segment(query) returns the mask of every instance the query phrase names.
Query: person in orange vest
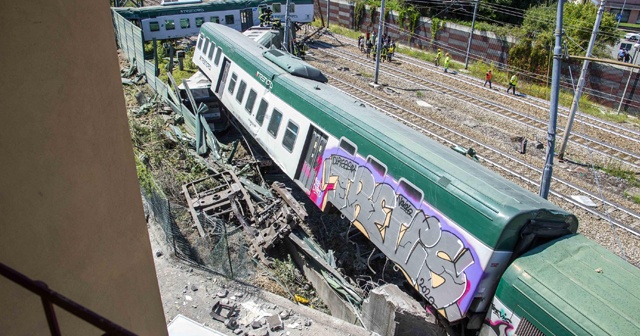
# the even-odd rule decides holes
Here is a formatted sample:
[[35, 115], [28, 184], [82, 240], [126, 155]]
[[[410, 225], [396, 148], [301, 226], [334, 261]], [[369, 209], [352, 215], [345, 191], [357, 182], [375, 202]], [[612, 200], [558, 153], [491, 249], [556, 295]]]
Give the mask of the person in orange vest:
[[490, 87], [491, 90], [492, 86], [492, 71], [490, 70], [488, 70], [485, 76], [485, 82], [483, 86], [486, 87], [487, 82], [488, 83]]

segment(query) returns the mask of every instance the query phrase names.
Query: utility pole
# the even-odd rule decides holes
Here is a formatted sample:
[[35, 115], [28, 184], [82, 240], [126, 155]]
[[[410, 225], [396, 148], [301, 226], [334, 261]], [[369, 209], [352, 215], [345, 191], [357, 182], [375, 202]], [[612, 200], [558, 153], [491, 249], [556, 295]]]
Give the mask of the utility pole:
[[285, 26], [284, 27], [284, 37], [283, 42], [285, 50], [285, 51], [289, 52], [294, 49], [290, 47], [290, 43], [289, 36], [291, 32], [290, 33], [289, 15], [290, 1], [286, 0], [286, 8], [284, 22]]
[[380, 60], [381, 55], [382, 39], [383, 23], [384, 19], [385, 5], [385, 0], [381, 0], [380, 15], [379, 23], [378, 32], [376, 36], [376, 60], [374, 80], [374, 84], [377, 85], [378, 83], [378, 79]]
[[327, 7], [326, 12], [327, 10], [326, 18], [327, 16], [326, 28], [329, 29], [330, 9], [330, 0], [327, 0]]
[[620, 12], [617, 17], [617, 22], [616, 27], [617, 29], [619, 25], [622, 18], [623, 13], [626, 5], [626, 0], [624, 0], [623, 5]]
[[546, 200], [549, 193], [553, 167], [553, 160], [554, 154], [556, 122], [557, 116], [560, 78], [560, 74], [562, 51], [562, 32], [563, 10], [564, 0], [559, 0], [557, 7], [554, 54], [552, 74], [552, 81], [550, 107], [550, 118], [548, 126], [547, 145], [547, 153], [545, 165], [542, 176], [539, 195]]
[[[586, 80], [586, 76], [590, 62], [589, 60], [584, 60], [581, 72], [570, 111], [558, 156], [559, 160], [562, 161], [565, 153], [566, 147], [570, 134], [573, 122], [579, 103]], [[586, 57], [592, 57], [592, 52], [604, 11], [605, 0], [601, 0], [600, 4], [594, 24], [591, 37], [588, 46], [586, 53]]]
[[[622, 95], [621, 98], [617, 111], [617, 113], [620, 113], [621, 107], [625, 96], [627, 91], [630, 80], [634, 73], [633, 67], [630, 67], [630, 73]], [[638, 51], [638, 48], [640, 48], [640, 44], [636, 44], [633, 46], [634, 52], [631, 62], [633, 64], [635, 64], [636, 55]]]
[[471, 31], [469, 37], [465, 60], [465, 69], [467, 69], [468, 65], [470, 50], [473, 38], [474, 29], [477, 12], [478, 8], [479, 0], [476, 0], [474, 8], [473, 18], [472, 20]]

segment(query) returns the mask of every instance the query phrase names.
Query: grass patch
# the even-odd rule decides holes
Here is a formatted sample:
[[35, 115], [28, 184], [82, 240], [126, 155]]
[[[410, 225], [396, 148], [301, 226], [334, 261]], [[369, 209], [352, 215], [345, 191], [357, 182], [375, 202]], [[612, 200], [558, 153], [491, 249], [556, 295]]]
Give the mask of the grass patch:
[[625, 180], [633, 187], [640, 187], [640, 180], [638, 180], [634, 171], [625, 170], [621, 167], [620, 163], [612, 163], [600, 168], [609, 175]]

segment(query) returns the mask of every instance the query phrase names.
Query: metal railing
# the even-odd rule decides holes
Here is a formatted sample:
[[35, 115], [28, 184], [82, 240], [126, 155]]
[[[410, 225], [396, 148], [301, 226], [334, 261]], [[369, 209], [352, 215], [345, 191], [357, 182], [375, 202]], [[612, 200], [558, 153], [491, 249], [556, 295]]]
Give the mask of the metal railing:
[[51, 289], [43, 281], [35, 281], [0, 262], [0, 275], [1, 275], [35, 294], [40, 296], [51, 334], [55, 336], [62, 335], [54, 309], [54, 305], [59, 307], [74, 315], [92, 325], [105, 332], [105, 335], [136, 335], [136, 334], [116, 324], [81, 305], [73, 301]]

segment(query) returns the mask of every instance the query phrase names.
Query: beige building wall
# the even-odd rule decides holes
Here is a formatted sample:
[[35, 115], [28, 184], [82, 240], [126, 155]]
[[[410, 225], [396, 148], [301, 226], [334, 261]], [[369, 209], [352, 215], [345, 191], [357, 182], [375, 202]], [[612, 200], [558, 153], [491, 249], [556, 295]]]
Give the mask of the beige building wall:
[[[32, 278], [44, 281], [53, 289], [128, 329], [143, 335], [166, 335], [166, 326], [138, 186], [121, 85], [109, 1], [66, 0], [62, 1], [0, 1], [0, 261]], [[49, 335], [48, 328], [39, 298], [0, 276], [0, 335]], [[97, 335], [102, 334], [86, 323], [56, 308], [63, 335]]]

